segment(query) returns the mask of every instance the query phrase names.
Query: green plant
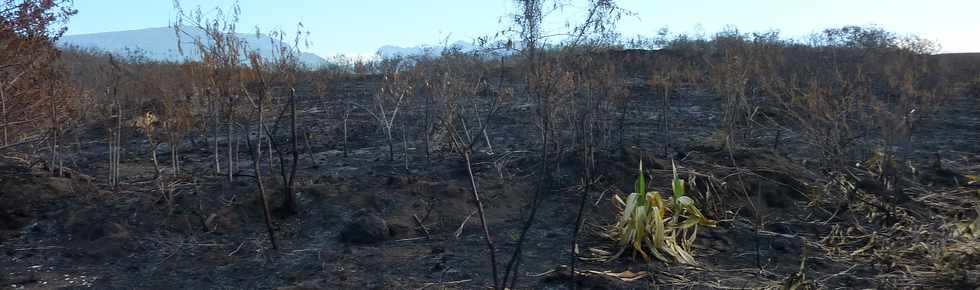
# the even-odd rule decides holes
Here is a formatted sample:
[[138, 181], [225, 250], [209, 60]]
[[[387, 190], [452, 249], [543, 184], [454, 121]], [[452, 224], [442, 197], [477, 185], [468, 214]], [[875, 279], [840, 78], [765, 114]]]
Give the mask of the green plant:
[[614, 203], [620, 210], [618, 222], [607, 229], [608, 236], [619, 243], [621, 249], [613, 258], [617, 257], [631, 249], [649, 262], [652, 256], [666, 263], [674, 262], [692, 265], [697, 265], [692, 254], [692, 246], [696, 239], [698, 226], [714, 227], [717, 222], [704, 216], [695, 205], [694, 200], [685, 195], [684, 181], [678, 177], [676, 166], [673, 166], [672, 197], [664, 198], [658, 191], [646, 191], [646, 180], [641, 161], [637, 178], [634, 191], [624, 200], [617, 195], [613, 197]]

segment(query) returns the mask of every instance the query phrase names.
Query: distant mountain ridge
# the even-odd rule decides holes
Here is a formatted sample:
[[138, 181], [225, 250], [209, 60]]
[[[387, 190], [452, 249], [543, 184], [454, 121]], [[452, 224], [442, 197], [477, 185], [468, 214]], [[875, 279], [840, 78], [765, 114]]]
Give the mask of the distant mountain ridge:
[[383, 46], [378, 49], [376, 55], [381, 59], [389, 58], [403, 57], [425, 55], [436, 57], [440, 55], [445, 48], [452, 48], [467, 52], [478, 50], [480, 47], [468, 42], [462, 41], [457, 41], [447, 47], [441, 46], [427, 46], [423, 45], [419, 46], [407, 47], [388, 45]]
[[[58, 42], [59, 46], [73, 46], [99, 49], [113, 54], [125, 56], [137, 52], [152, 60], [174, 61], [193, 60], [200, 59], [200, 54], [194, 47], [193, 38], [207, 39], [205, 32], [197, 28], [187, 27], [183, 29], [188, 35], [181, 35], [181, 40], [182, 55], [177, 45], [178, 39], [173, 27], [155, 28], [74, 35], [64, 35]], [[251, 33], [237, 33], [237, 36], [247, 42], [250, 48], [258, 51], [260, 55], [268, 58], [274, 55], [273, 39], [267, 35]], [[302, 52], [299, 57], [300, 63], [310, 67], [319, 67], [327, 62], [324, 58], [312, 53]]]
[[[159, 27], [133, 30], [71, 35], [66, 35], [59, 39], [58, 45], [64, 47], [73, 46], [97, 49], [120, 56], [128, 56], [134, 54], [139, 54], [152, 60], [169, 61], [200, 60], [200, 55], [194, 46], [193, 38], [207, 39], [205, 31], [192, 27], [185, 27], [181, 29], [189, 35], [180, 35], [182, 54], [177, 45], [178, 39], [173, 27]], [[354, 59], [367, 60], [372, 60], [425, 55], [436, 57], [440, 55], [445, 48], [452, 48], [467, 52], [473, 52], [481, 49], [478, 45], [464, 41], [457, 41], [447, 46], [435, 46], [423, 45], [406, 47], [391, 45], [383, 45], [371, 55], [354, 55]], [[258, 50], [261, 55], [268, 58], [274, 55], [273, 39], [267, 35], [251, 33], [237, 33], [236, 35], [247, 42], [250, 49]], [[312, 53], [302, 52], [299, 57], [300, 62], [308, 67], [315, 68], [327, 64], [330, 60], [344, 62], [341, 58], [334, 57], [329, 60]]]

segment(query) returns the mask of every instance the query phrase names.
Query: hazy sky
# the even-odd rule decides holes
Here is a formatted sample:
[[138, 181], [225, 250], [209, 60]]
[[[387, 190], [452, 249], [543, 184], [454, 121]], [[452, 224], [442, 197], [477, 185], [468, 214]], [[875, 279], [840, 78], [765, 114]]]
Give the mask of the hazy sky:
[[[622, 19], [619, 30], [625, 37], [639, 34], [652, 35], [661, 27], [668, 27], [675, 32], [689, 32], [699, 25], [709, 35], [731, 24], [744, 31], [780, 30], [783, 36], [798, 37], [827, 28], [851, 24], [876, 24], [888, 30], [904, 34], [914, 34], [940, 42], [945, 52], [980, 52], [980, 0], [706, 0], [618, 0], [621, 6], [635, 12], [637, 16]], [[349, 1], [320, 0], [241, 0], [242, 16], [238, 31], [251, 33], [257, 25], [264, 30], [280, 27], [288, 32], [295, 31], [296, 23], [303, 22], [311, 34], [312, 46], [307, 50], [326, 57], [338, 54], [371, 54], [383, 45], [411, 46], [440, 43], [448, 37], [451, 42], [495, 33], [505, 27], [515, 8], [514, 0], [371, 0]], [[79, 13], [70, 21], [68, 35], [167, 26], [175, 17], [172, 0], [74, 0]], [[564, 23], [582, 18], [582, 7], [573, 7], [549, 16], [553, 32], [558, 32]], [[228, 7], [234, 0], [181, 0], [184, 9], [201, 6], [207, 9], [215, 7]], [[581, 6], [584, 0], [563, 0]]]

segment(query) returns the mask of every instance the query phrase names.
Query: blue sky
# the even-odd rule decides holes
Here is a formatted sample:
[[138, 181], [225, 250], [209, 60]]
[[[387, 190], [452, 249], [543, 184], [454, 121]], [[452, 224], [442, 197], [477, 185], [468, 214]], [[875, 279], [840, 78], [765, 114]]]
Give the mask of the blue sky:
[[[827, 28], [851, 24], [875, 24], [888, 30], [904, 34], [914, 34], [939, 42], [945, 52], [980, 52], [980, 0], [745, 0], [741, 1], [727, 0], [619, 0], [620, 6], [635, 12], [637, 16], [622, 19], [619, 30], [625, 37], [639, 34], [652, 35], [661, 27], [667, 27], [674, 32], [691, 32], [697, 27], [710, 34], [732, 24], [742, 31], [780, 30], [783, 36], [798, 37]], [[303, 22], [310, 33], [311, 47], [306, 50], [322, 56], [371, 54], [382, 45], [410, 46], [441, 43], [446, 37], [452, 42], [492, 34], [504, 28], [515, 7], [513, 0], [371, 0], [349, 1], [321, 0], [241, 0], [242, 18], [239, 24], [239, 32], [252, 32], [257, 25], [264, 30], [281, 28], [288, 32], [295, 31], [297, 22]], [[79, 13], [70, 21], [68, 34], [80, 34], [167, 26], [175, 17], [171, 0], [75, 0]], [[550, 31], [561, 32], [564, 23], [580, 19], [584, 12], [580, 6], [574, 6], [549, 16]], [[182, 7], [228, 7], [233, 0], [181, 0]], [[584, 0], [562, 0], [576, 5], [583, 5]]]

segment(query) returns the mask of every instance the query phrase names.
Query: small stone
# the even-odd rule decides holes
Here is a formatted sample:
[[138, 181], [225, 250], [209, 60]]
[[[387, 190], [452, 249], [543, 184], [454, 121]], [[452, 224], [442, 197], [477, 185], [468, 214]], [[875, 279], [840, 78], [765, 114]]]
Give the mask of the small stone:
[[353, 244], [365, 244], [380, 243], [389, 237], [389, 228], [385, 220], [376, 214], [368, 212], [367, 210], [361, 210], [353, 214], [351, 219], [340, 233], [340, 241]]

